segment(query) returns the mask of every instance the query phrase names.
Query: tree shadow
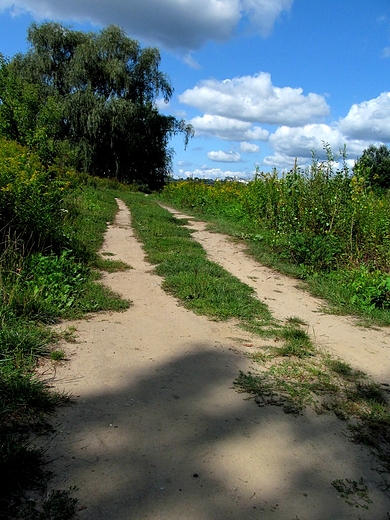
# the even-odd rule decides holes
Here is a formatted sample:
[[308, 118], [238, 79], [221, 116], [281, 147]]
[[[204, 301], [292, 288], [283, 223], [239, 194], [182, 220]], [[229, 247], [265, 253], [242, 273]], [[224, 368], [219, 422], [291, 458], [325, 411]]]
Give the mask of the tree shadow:
[[[359, 518], [385, 520], [390, 509], [390, 499], [378, 489], [383, 477], [373, 470], [374, 460], [367, 449], [351, 444], [344, 434], [346, 424], [331, 415], [318, 416], [310, 411], [299, 417], [284, 414], [280, 408], [272, 407], [261, 408], [231, 387], [238, 374], [237, 360], [240, 356], [227, 349], [194, 344], [191, 352], [157, 363], [152, 363], [138, 372], [132, 381], [124, 381], [120, 390], [105, 388], [80, 397], [75, 405], [60, 412], [61, 431], [49, 448], [48, 455], [54, 462], [55, 473], [53, 487], [78, 485], [82, 519], [137, 520], [141, 518], [175, 520], [242, 520], [264, 518], [314, 520]], [[362, 501], [348, 505], [331, 484], [336, 479], [358, 480], [363, 477], [373, 504], [366, 510]]]

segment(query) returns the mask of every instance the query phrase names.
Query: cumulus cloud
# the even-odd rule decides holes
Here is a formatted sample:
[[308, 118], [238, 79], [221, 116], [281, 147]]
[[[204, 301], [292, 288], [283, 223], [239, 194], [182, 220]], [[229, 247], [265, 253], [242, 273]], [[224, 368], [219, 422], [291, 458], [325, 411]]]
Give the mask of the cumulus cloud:
[[253, 76], [246, 76], [220, 81], [213, 79], [203, 80], [192, 89], [188, 89], [178, 97], [181, 102], [196, 108], [208, 114], [250, 122], [257, 122], [261, 124], [283, 124], [291, 126], [297, 126], [320, 120], [329, 114], [329, 107], [323, 95], [312, 93], [304, 95], [302, 88], [277, 87], [272, 84], [270, 73], [262, 72]]
[[190, 122], [194, 128], [197, 135], [207, 135], [216, 137], [224, 140], [235, 141], [259, 140], [264, 141], [268, 139], [269, 133], [268, 131], [258, 126], [254, 126], [249, 122], [240, 121], [235, 119], [207, 114], [203, 116], [198, 116], [191, 119]]
[[267, 36], [271, 31], [276, 20], [282, 12], [290, 9], [294, 0], [196, 0], [119, 0], [57, 0], [0, 0], [0, 10], [8, 8], [17, 11], [26, 11], [39, 19], [51, 19], [64, 21], [89, 22], [99, 25], [117, 24], [124, 28], [131, 36], [151, 41], [172, 49], [198, 49], [209, 40], [226, 41], [232, 36], [241, 19], [247, 19], [260, 34]]
[[340, 130], [345, 133], [348, 137], [358, 139], [383, 141], [384, 142], [390, 142], [390, 92], [383, 92], [376, 98], [353, 105], [344, 119], [340, 120], [339, 125]]
[[[292, 157], [280, 152], [275, 152], [274, 154], [267, 156], [263, 160], [263, 164], [270, 168], [275, 168], [280, 171], [287, 170], [291, 169], [294, 165], [297, 159], [297, 164], [301, 167], [307, 166], [309, 162], [307, 157]], [[261, 171], [261, 165], [260, 168]]]
[[260, 149], [259, 146], [253, 143], [246, 142], [242, 142], [240, 145], [240, 148], [243, 153], [248, 153], [253, 154], [259, 152]]
[[279, 127], [270, 137], [270, 143], [274, 150], [279, 153], [291, 157], [311, 157], [311, 152], [315, 151], [320, 158], [324, 156], [324, 143], [329, 144], [333, 152], [336, 154], [346, 145], [348, 154], [356, 156], [361, 154], [362, 150], [370, 144], [368, 140], [351, 139], [345, 136], [337, 127], [324, 124], [311, 124], [298, 128], [291, 128], [284, 126]]
[[[368, 140], [352, 139], [343, 134], [337, 126], [332, 126], [324, 124], [312, 124], [297, 128], [291, 128], [284, 126], [279, 127], [270, 137], [269, 142], [274, 153], [264, 158], [263, 162], [265, 165], [282, 169], [288, 169], [293, 166], [296, 158], [299, 166], [307, 166], [311, 161], [313, 151], [320, 160], [326, 159], [326, 153], [324, 149], [324, 144], [329, 144], [333, 153], [336, 158], [345, 145], [348, 159], [347, 164], [352, 167], [356, 158], [360, 156], [365, 148], [373, 143]], [[339, 163], [334, 163], [338, 167]]]
[[221, 150], [220, 150], [218, 151], [211, 151], [207, 153], [207, 157], [212, 161], [217, 162], [240, 162], [241, 158], [240, 154], [237, 152], [231, 152], [233, 151], [225, 152]]

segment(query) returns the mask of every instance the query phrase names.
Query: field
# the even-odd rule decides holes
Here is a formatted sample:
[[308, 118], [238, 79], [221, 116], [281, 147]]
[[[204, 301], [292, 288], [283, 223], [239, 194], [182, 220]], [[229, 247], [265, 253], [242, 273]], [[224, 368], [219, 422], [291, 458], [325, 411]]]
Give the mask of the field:
[[[66, 354], [61, 347], [63, 339], [72, 340], [75, 332], [66, 326], [66, 321], [106, 310], [123, 311], [132, 306], [130, 302], [98, 282], [102, 272], [121, 272], [131, 268], [125, 263], [99, 254], [107, 224], [113, 222], [117, 209], [116, 196], [125, 201], [132, 210], [134, 228], [158, 274], [163, 277], [163, 288], [190, 310], [215, 320], [236, 320], [249, 332], [270, 341], [278, 338], [281, 347], [258, 354], [252, 359], [266, 368], [262, 376], [242, 371], [234, 382], [236, 388], [267, 404], [267, 395], [296, 414], [317, 400], [315, 395], [332, 394], [335, 399], [327, 401], [327, 407], [341, 417], [360, 421], [354, 432], [356, 441], [371, 445], [388, 466], [388, 408], [381, 389], [344, 361], [321, 356], [297, 316], [282, 324], [275, 320], [266, 305], [254, 296], [253, 290], [210, 259], [185, 226], [156, 203], [164, 202], [208, 219], [212, 228], [229, 234], [263, 264], [296, 277], [314, 293], [326, 298], [330, 309], [341, 314], [355, 314], [365, 324], [390, 325], [390, 199], [387, 192], [376, 192], [367, 186], [364, 179], [347, 170], [333, 172], [331, 162], [314, 163], [308, 171], [293, 171], [284, 175], [259, 173], [249, 184], [232, 180], [210, 184], [200, 181], [172, 182], [160, 193], [147, 197], [127, 186], [98, 179], [53, 165], [44, 167], [33, 153], [12, 142], [0, 140], [0, 317], [1, 321], [0, 378], [1, 407], [0, 492], [1, 518], [71, 519], [78, 508], [74, 490], [53, 490], [46, 495], [47, 469], [42, 463], [45, 451], [34, 442], [35, 437], [51, 439], [54, 433], [49, 419], [59, 407], [71, 404], [69, 394], [54, 391], [35, 374], [43, 358], [54, 367], [64, 361]], [[30, 501], [32, 490], [41, 498]], [[63, 329], [50, 327], [63, 322]]]
[[347, 169], [333, 172], [331, 162], [320, 163], [314, 162], [311, 168], [305, 171], [294, 170], [284, 175], [258, 173], [255, 179], [247, 183], [232, 180], [216, 182], [212, 185], [198, 180], [171, 182], [162, 193], [162, 200], [212, 220], [216, 230], [227, 232], [246, 243], [254, 256], [264, 263], [305, 281], [314, 293], [326, 297], [334, 311], [361, 315], [366, 318], [376, 319], [378, 323], [390, 324], [390, 198], [388, 192], [376, 192], [367, 186], [365, 180]]

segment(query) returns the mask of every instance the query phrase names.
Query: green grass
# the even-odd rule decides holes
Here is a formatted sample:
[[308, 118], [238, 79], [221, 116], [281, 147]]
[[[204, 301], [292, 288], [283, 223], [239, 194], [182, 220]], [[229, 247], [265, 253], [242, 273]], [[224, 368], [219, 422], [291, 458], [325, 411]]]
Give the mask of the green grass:
[[65, 359], [65, 355], [64, 351], [60, 350], [52, 350], [50, 353], [50, 359], [53, 361], [61, 361]]
[[183, 222], [175, 218], [166, 210], [160, 207], [152, 200], [141, 195], [126, 195], [124, 199], [131, 209], [134, 229], [143, 243], [149, 261], [156, 266], [156, 272], [164, 278], [163, 288], [181, 300], [182, 304], [197, 313], [206, 315], [215, 319], [225, 320], [231, 318], [243, 321], [255, 319], [265, 323], [272, 321], [268, 308], [255, 297], [254, 290], [230, 274], [217, 264], [209, 260], [203, 248], [191, 236], [191, 231], [184, 226]]
[[[354, 370], [341, 359], [335, 359], [316, 348], [305, 329], [306, 324], [298, 317], [288, 317], [284, 325], [273, 320], [267, 308], [253, 296], [253, 291], [214, 263], [209, 261], [202, 247], [191, 238], [191, 231], [169, 213], [141, 194], [124, 197], [132, 212], [133, 225], [145, 248], [149, 261], [155, 265], [156, 272], [164, 278], [163, 287], [179, 299], [189, 309], [216, 319], [234, 318], [245, 329], [264, 338], [273, 339], [273, 345], [253, 354], [251, 359], [259, 365], [259, 370], [246, 373], [241, 372], [234, 384], [238, 391], [250, 394], [260, 406], [271, 405], [281, 406], [286, 413], [300, 414], [308, 405], [314, 407], [318, 413], [332, 412], [344, 420], [354, 418], [353, 440], [364, 439], [379, 452], [376, 442], [380, 444], [382, 458], [386, 461], [385, 435], [388, 418], [387, 414], [373, 416], [374, 411], [386, 406], [381, 389], [367, 378], [362, 372]], [[382, 440], [377, 439], [379, 431]]]
[[[297, 317], [287, 318], [285, 324], [252, 316], [240, 322], [244, 329], [263, 338], [272, 340], [272, 344], [251, 355], [258, 368], [246, 373], [241, 372], [235, 382], [236, 389], [252, 396], [260, 406], [271, 405], [281, 406], [288, 413], [300, 414], [308, 405], [314, 407], [318, 413], [333, 412], [340, 418], [347, 421], [352, 441], [367, 444], [378, 456], [387, 472], [390, 468], [390, 409], [381, 387], [340, 359], [335, 359], [314, 347], [303, 328], [306, 324]], [[267, 229], [259, 228], [258, 223], [233, 216], [226, 207], [215, 209], [205, 204], [199, 206], [196, 191], [202, 192], [205, 188], [189, 184], [180, 194], [184, 198], [176, 197], [174, 187], [168, 195], [162, 195], [163, 200], [189, 213], [209, 222], [209, 230], [228, 234], [240, 241], [244, 241], [249, 254], [262, 263], [288, 275], [303, 279], [307, 290], [318, 296], [326, 299], [328, 312], [358, 315], [365, 325], [390, 325], [389, 294], [390, 279], [378, 270], [371, 271], [364, 266], [357, 269], [338, 271], [314, 271], [303, 264], [294, 263], [288, 260], [285, 254], [280, 255], [277, 248], [268, 246], [273, 235]], [[195, 197], [190, 205], [192, 191]]]
[[[366, 324], [390, 325], [390, 278], [388, 274], [388, 232], [384, 232], [389, 221], [389, 196], [377, 197], [371, 192], [362, 194], [358, 197], [351, 194], [355, 188], [336, 176], [330, 183], [315, 184], [314, 180], [299, 174], [299, 180], [304, 190], [320, 189], [314, 200], [321, 198], [326, 207], [328, 202], [338, 200], [338, 196], [331, 197], [327, 190], [343, 188], [351, 207], [338, 206], [335, 210], [340, 221], [338, 231], [331, 236], [327, 229], [308, 229], [316, 221], [315, 214], [306, 220], [297, 218], [294, 226], [287, 216], [289, 211], [293, 212], [299, 207], [304, 213], [312, 211], [305, 200], [291, 208], [294, 203], [286, 187], [286, 179], [266, 178], [263, 183], [259, 179], [245, 187], [234, 183], [217, 183], [213, 186], [206, 186], [199, 182], [174, 183], [166, 188], [160, 196], [161, 200], [178, 208], [209, 222], [209, 229], [227, 234], [244, 243], [248, 253], [263, 264], [295, 278], [304, 280], [306, 289], [327, 301], [324, 311], [340, 314], [350, 314], [360, 317]], [[268, 218], [260, 209], [262, 198], [255, 202], [263, 189], [265, 200], [268, 196], [276, 198], [268, 208], [273, 215]], [[343, 233], [354, 224], [354, 211], [362, 218], [355, 235], [345, 238]], [[332, 216], [326, 217], [325, 209], [321, 217], [325, 227], [333, 220]], [[352, 209], [359, 199], [365, 208]], [[367, 218], [363, 228], [359, 228]], [[276, 185], [278, 190], [272, 192]], [[377, 246], [372, 245], [378, 240]]]
[[104, 258], [100, 256], [95, 260], [91, 264], [93, 268], [99, 270], [104, 271], [110, 273], [119, 272], [123, 272], [128, 270], [132, 268], [132, 267], [123, 261]]
[[341, 359], [334, 358], [313, 346], [305, 333], [301, 335], [287, 326], [278, 334], [283, 345], [264, 347], [261, 351], [253, 353], [251, 357], [258, 367], [247, 373], [241, 371], [234, 384], [237, 391], [249, 394], [259, 406], [273, 405], [282, 407], [286, 413], [300, 414], [307, 406], [311, 406], [319, 413], [331, 412], [341, 419], [347, 422], [351, 440], [368, 445], [379, 458], [385, 471], [390, 471], [390, 411], [388, 402], [382, 388], [371, 380], [362, 372], [354, 369]]
[[[280, 405], [287, 413], [301, 413], [306, 406], [312, 406], [320, 413], [331, 411], [344, 420], [351, 418], [358, 421], [357, 431], [366, 431], [374, 422], [372, 411], [378, 407], [386, 406], [381, 389], [363, 373], [354, 369], [342, 360], [333, 358], [315, 347], [305, 329], [306, 325], [299, 317], [293, 316], [286, 319], [285, 324], [274, 321], [266, 307], [255, 299], [251, 290], [208, 259], [202, 247], [191, 239], [191, 231], [184, 227], [182, 222], [141, 195], [137, 195], [126, 199], [133, 216], [133, 224], [144, 246], [150, 261], [156, 265], [156, 271], [164, 278], [163, 287], [181, 300], [185, 306], [197, 312], [218, 319], [235, 318], [243, 328], [263, 338], [271, 339], [273, 344], [252, 355], [252, 360], [260, 365], [257, 372], [241, 373], [235, 382], [236, 389], [251, 394], [259, 405]], [[374, 435], [374, 428], [370, 427], [370, 435]]]
[[[0, 518], [9, 519], [18, 518], [32, 520], [67, 520], [74, 517], [77, 499], [71, 497], [74, 490], [64, 491], [54, 490], [50, 495], [46, 496], [46, 487], [49, 474], [43, 462], [43, 453], [34, 440], [37, 436], [55, 433], [48, 420], [58, 408], [70, 402], [68, 397], [54, 392], [33, 375], [38, 358], [45, 357], [55, 361], [64, 360], [64, 352], [55, 348], [56, 343], [62, 336], [74, 342], [74, 330], [66, 330], [58, 334], [50, 329], [46, 325], [65, 319], [82, 317], [88, 313], [108, 310], [121, 311], [128, 308], [131, 302], [124, 300], [99, 282], [102, 269], [111, 272], [123, 270], [129, 267], [122, 262], [100, 257], [97, 252], [103, 242], [103, 235], [108, 223], [113, 221], [117, 208], [114, 191], [105, 183], [81, 176], [83, 182], [76, 184], [66, 192], [62, 205], [64, 218], [56, 237], [61, 236], [62, 249], [40, 251], [35, 248], [29, 249], [25, 247], [22, 239], [8, 237], [0, 248]], [[28, 499], [33, 490], [35, 502]]]

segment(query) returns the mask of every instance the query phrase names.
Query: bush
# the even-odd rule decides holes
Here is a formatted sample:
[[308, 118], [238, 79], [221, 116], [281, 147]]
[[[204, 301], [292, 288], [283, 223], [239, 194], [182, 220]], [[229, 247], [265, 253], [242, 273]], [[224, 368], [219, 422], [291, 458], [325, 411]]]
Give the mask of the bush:
[[64, 214], [62, 203], [64, 193], [69, 185], [65, 175], [58, 169], [47, 170], [41, 164], [37, 156], [18, 144], [0, 138], [0, 251], [5, 249], [10, 240], [20, 240], [27, 251], [43, 251], [49, 249], [59, 249], [61, 244], [67, 240], [61, 233], [62, 223]]

